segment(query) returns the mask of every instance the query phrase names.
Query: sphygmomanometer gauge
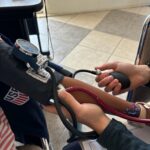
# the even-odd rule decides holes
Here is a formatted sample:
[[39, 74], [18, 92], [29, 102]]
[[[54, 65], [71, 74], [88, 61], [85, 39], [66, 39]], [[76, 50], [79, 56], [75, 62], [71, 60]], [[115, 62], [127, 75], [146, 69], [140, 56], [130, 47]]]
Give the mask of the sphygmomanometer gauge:
[[27, 55], [32, 56], [37, 56], [39, 53], [39, 49], [34, 45], [28, 41], [23, 39], [17, 39], [15, 45], [19, 50]]
[[45, 56], [41, 55], [39, 49], [34, 45], [28, 41], [23, 39], [17, 39], [15, 43], [15, 49], [14, 47], [13, 53], [17, 58], [25, 62], [28, 69], [27, 71], [26, 71], [28, 75], [32, 76], [32, 77], [45, 83], [47, 83], [50, 78], [50, 74], [46, 71], [45, 67], [47, 66], [48, 58]]

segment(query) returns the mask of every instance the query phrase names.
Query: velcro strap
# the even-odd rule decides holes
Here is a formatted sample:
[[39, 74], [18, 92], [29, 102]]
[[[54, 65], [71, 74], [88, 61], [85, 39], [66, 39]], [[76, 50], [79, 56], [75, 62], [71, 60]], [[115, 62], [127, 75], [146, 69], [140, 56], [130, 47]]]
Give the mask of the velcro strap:
[[31, 56], [27, 55], [23, 53], [19, 50], [17, 49], [19, 48], [14, 47], [12, 53], [16, 58], [26, 63], [29, 63], [32, 68], [37, 71], [39, 68], [39, 66], [35, 63], [37, 62], [37, 58], [35, 56], [35, 58]]
[[149, 112], [147, 111], [150, 111], [150, 103], [138, 102], [135, 103], [138, 104], [140, 106], [141, 110], [139, 118], [144, 118], [142, 119], [150, 118]]

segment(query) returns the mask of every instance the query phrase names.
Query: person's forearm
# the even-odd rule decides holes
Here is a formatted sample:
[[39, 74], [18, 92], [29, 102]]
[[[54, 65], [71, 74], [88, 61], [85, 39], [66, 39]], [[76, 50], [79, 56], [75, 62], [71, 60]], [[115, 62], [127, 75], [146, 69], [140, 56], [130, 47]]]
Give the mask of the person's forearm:
[[[61, 83], [62, 83], [62, 84], [65, 88], [72, 87], [81, 87], [86, 89], [92, 92], [98, 96], [99, 96], [99, 98], [103, 100], [108, 104], [114, 108], [120, 111], [125, 112], [126, 108], [130, 108], [131, 107], [131, 103], [123, 100], [123, 99], [113, 96], [101, 90], [100, 89], [83, 82], [78, 80], [66, 77], [64, 77], [64, 78]], [[74, 93], [70, 93], [81, 103], [93, 103], [97, 104], [91, 97], [84, 93], [80, 92], [72, 92]]]
[[102, 134], [107, 127], [111, 121], [112, 120], [105, 115], [102, 116], [100, 116], [96, 123], [95, 123], [91, 126], [90, 127], [99, 134]]

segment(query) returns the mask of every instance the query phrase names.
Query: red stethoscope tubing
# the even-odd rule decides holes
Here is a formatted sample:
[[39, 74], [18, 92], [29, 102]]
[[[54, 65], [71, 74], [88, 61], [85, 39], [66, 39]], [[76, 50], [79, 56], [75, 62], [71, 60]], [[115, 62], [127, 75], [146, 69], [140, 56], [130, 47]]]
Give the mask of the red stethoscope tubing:
[[78, 92], [82, 92], [88, 95], [95, 100], [98, 105], [102, 107], [102, 108], [110, 113], [112, 113], [112, 114], [128, 120], [136, 122], [148, 124], [150, 123], [150, 119], [142, 119], [135, 117], [129, 116], [125, 114], [118, 111], [104, 102], [105, 101], [101, 99], [96, 95], [92, 92], [86, 89], [78, 87], [70, 87], [65, 90], [70, 93], [80, 91]]

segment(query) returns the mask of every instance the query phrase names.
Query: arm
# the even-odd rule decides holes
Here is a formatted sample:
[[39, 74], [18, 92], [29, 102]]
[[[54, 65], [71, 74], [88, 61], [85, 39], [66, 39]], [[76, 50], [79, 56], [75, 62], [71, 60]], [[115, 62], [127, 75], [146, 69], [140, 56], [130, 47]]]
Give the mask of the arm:
[[[126, 101], [118, 97], [116, 97], [110, 94], [103, 91], [99, 88], [97, 88], [81, 81], [76, 79], [65, 77], [64, 78], [61, 82], [61, 83], [65, 88], [72, 87], [80, 87], [86, 89], [90, 91], [96, 95], [101, 99], [105, 101], [105, 103], [121, 112], [125, 112], [126, 109], [131, 107], [131, 102]], [[94, 98], [92, 98], [88, 95], [82, 92], [78, 91], [77, 92], [73, 92], [71, 93], [76, 100], [78, 100], [78, 102], [83, 103], [90, 103], [97, 104], [97, 102], [92, 99]]]
[[[101, 108], [94, 104], [85, 103], [81, 104], [70, 94], [64, 91], [60, 91], [59, 94], [60, 99], [66, 102], [72, 108], [76, 115], [78, 121], [88, 126], [94, 130], [100, 135], [98, 139], [98, 142], [109, 150], [139, 150], [143, 149], [147, 150], [150, 149], [150, 145], [147, 144], [142, 141], [134, 136], [124, 125], [119, 122], [112, 120], [105, 115]], [[44, 106], [44, 107], [48, 112], [57, 113], [54, 107], [55, 106]], [[65, 109], [66, 116], [69, 118], [69, 116]]]

